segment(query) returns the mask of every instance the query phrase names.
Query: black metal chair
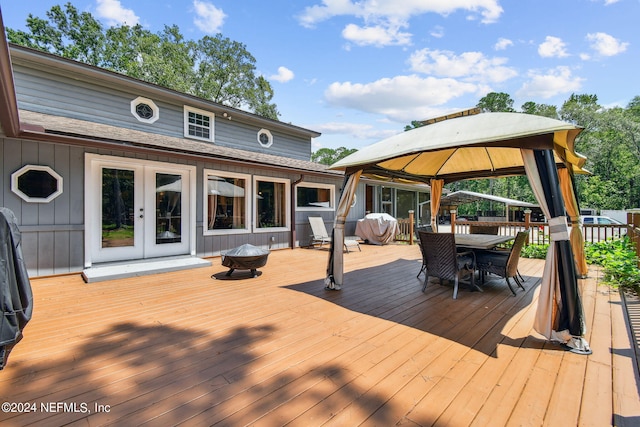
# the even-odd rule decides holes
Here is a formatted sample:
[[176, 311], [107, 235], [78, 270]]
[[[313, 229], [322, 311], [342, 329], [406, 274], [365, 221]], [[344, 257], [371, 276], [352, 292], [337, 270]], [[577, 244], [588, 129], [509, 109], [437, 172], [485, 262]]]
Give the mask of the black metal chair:
[[454, 235], [451, 233], [432, 233], [421, 231], [418, 232], [423, 253], [423, 263], [426, 267], [424, 284], [422, 290], [425, 291], [430, 276], [440, 278], [440, 284], [444, 280], [450, 280], [454, 281], [453, 299], [457, 298], [459, 283], [459, 279], [466, 274], [470, 275], [471, 286], [475, 287], [474, 275], [475, 269], [475, 257], [473, 251], [457, 252]]
[[525, 281], [518, 271], [518, 265], [521, 251], [528, 237], [528, 232], [518, 232], [514, 242], [510, 250], [496, 250], [476, 251], [476, 265], [484, 281], [484, 274], [490, 273], [505, 278], [508, 286], [515, 297], [516, 293], [510, 281], [511, 277], [521, 289], [525, 289], [521, 281]]

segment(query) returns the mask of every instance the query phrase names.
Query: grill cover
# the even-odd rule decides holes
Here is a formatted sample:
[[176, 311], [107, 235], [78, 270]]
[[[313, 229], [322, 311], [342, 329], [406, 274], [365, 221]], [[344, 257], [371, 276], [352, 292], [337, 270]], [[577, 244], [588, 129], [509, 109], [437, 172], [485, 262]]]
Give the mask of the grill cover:
[[222, 265], [232, 269], [255, 269], [263, 266], [267, 263], [267, 258], [270, 252], [269, 250], [262, 249], [249, 244], [244, 244], [231, 250], [230, 250], [222, 255]]

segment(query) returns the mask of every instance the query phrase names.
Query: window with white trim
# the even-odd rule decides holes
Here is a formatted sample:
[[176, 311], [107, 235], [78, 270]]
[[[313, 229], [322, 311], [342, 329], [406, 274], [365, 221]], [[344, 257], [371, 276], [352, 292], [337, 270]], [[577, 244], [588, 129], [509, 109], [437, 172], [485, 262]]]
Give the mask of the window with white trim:
[[184, 136], [187, 138], [191, 138], [210, 142], [214, 142], [214, 119], [215, 115], [213, 113], [187, 106], [184, 106]]
[[206, 221], [204, 229], [204, 235], [225, 234], [236, 234], [250, 231], [249, 222], [251, 186], [251, 175], [214, 170], [204, 169], [204, 187], [205, 191], [204, 204], [204, 217]]
[[330, 184], [326, 184], [302, 182], [296, 186], [296, 208], [299, 210], [329, 210], [333, 211], [335, 208], [334, 204], [335, 196], [335, 186]]
[[53, 200], [63, 192], [63, 178], [51, 168], [49, 166], [29, 165], [25, 165], [11, 175], [11, 191], [25, 201], [33, 203], [47, 203]]
[[269, 148], [273, 143], [273, 137], [270, 131], [266, 129], [260, 129], [257, 134], [257, 140], [260, 145], [265, 148]]
[[254, 207], [254, 231], [284, 231], [290, 229], [290, 180], [270, 177], [260, 177], [256, 176], [254, 179], [254, 188], [255, 200]]
[[142, 97], [138, 97], [130, 102], [130, 106], [132, 115], [139, 121], [145, 123], [151, 124], [159, 119], [159, 109], [155, 103], [150, 99]]

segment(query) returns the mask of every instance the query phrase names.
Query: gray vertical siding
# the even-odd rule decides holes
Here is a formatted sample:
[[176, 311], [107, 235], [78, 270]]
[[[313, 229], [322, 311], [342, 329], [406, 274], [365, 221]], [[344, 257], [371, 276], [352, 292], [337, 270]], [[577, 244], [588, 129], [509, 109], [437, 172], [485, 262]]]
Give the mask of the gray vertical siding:
[[[22, 250], [31, 276], [42, 276], [79, 271], [83, 265], [84, 248], [83, 215], [84, 210], [83, 199], [83, 152], [81, 148], [14, 139], [0, 138], [0, 147], [3, 154], [1, 196], [0, 204], [13, 211], [18, 220], [23, 239]], [[49, 166], [63, 177], [63, 193], [49, 203], [29, 203], [11, 192], [11, 174], [22, 167], [29, 164]]]

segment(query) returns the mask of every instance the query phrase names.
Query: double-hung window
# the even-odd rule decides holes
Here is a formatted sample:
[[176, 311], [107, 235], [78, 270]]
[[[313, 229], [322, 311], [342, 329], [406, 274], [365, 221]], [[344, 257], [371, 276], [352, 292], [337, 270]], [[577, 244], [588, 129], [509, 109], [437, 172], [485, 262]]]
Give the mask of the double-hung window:
[[184, 135], [186, 138], [190, 138], [213, 142], [214, 140], [214, 115], [213, 113], [186, 106], [184, 106]]

